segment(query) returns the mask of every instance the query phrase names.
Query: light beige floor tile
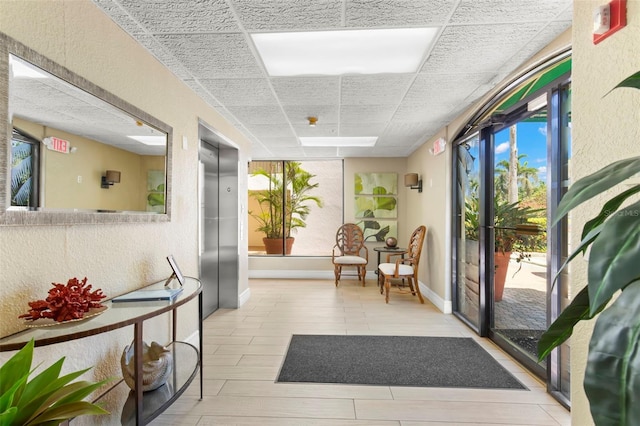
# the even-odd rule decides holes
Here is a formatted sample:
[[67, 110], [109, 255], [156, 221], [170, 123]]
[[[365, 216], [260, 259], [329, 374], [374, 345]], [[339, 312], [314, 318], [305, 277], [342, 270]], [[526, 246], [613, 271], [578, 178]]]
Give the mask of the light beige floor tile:
[[[250, 280], [251, 299], [239, 309], [220, 309], [205, 320], [203, 326], [204, 400], [199, 402], [199, 383], [197, 379], [166, 413], [152, 424], [218, 425], [315, 426], [409, 426], [538, 425], [570, 426], [570, 413], [546, 393], [545, 384], [533, 376], [488, 339], [480, 338], [453, 315], [444, 315], [428, 302], [422, 305], [409, 294], [391, 293], [391, 304], [385, 304], [372, 276], [363, 289], [355, 280], [344, 280], [337, 289], [332, 280]], [[471, 337], [526, 386], [529, 391], [515, 390], [397, 387], [319, 384], [279, 383], [275, 381], [293, 334], [386, 335], [410, 335]]]
[[242, 366], [271, 366], [280, 367], [283, 361], [283, 356], [273, 355], [274, 356], [264, 355], [243, 355], [237, 365]]
[[149, 424], [152, 426], [194, 426], [198, 425], [201, 418], [200, 416], [194, 416], [172, 415], [164, 415], [160, 417], [155, 419]]
[[203, 416], [197, 426], [268, 426], [399, 426], [400, 422], [388, 421], [373, 421], [318, 419], [290, 418], [245, 417]]
[[245, 417], [261, 416], [266, 417], [291, 417], [323, 419], [331, 418], [336, 419], [355, 419], [353, 401], [348, 399], [282, 398], [223, 396], [205, 397], [202, 401], [188, 396], [179, 398], [167, 411], [168, 414], [187, 414], [191, 416], [198, 415], [228, 416], [241, 415]]
[[472, 422], [480, 423], [485, 422], [508, 425], [520, 424], [524, 425], [549, 426], [557, 426], [557, 422], [545, 411], [539, 406], [532, 404], [489, 403], [442, 401], [422, 401], [419, 405], [414, 401], [387, 401], [355, 400], [356, 413], [357, 419], [385, 420], [437, 421], [442, 422], [450, 422], [454, 424], [462, 424]]
[[297, 383], [293, 384], [251, 380], [243, 381], [230, 381], [226, 382], [220, 391], [220, 395], [258, 396], [275, 397], [291, 397], [334, 398], [361, 399], [392, 399], [392, 395], [389, 387], [381, 386], [345, 385], [321, 384], [307, 384]]
[[204, 368], [203, 373], [205, 379], [243, 380], [248, 380], [252, 379], [259, 380], [271, 380], [275, 381], [279, 370], [279, 366], [275, 367], [243, 366], [218, 366], [211, 368]]
[[238, 365], [242, 357], [242, 354], [231, 354], [229, 355], [215, 354], [211, 355], [203, 356], [203, 364], [207, 370], [209, 366], [230, 366]]

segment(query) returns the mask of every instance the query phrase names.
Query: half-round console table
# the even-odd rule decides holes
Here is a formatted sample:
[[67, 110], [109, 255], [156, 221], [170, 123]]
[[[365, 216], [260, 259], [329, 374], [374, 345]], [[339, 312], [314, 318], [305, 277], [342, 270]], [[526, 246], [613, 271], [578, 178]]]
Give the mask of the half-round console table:
[[[135, 354], [134, 359], [136, 382], [135, 391], [130, 391], [123, 379], [99, 397], [96, 401], [108, 400], [111, 393], [125, 395], [117, 398], [105, 408], [111, 412], [111, 416], [119, 416], [122, 424], [130, 424], [143, 425], [148, 423], [169, 407], [186, 389], [199, 371], [200, 381], [200, 399], [203, 393], [202, 346], [203, 342], [202, 323], [202, 287], [199, 280], [186, 276], [183, 291], [171, 301], [165, 300], [132, 301], [115, 303], [108, 299], [102, 303], [109, 308], [101, 314], [85, 320], [52, 326], [27, 329], [0, 339], [0, 352], [18, 350], [34, 338], [36, 347], [65, 342], [111, 331], [130, 325], [134, 325], [134, 336], [133, 341]], [[173, 361], [173, 371], [166, 384], [153, 391], [142, 392], [142, 374], [138, 374], [142, 369], [142, 357], [137, 355], [143, 352], [143, 321], [171, 311], [172, 321], [172, 342], [166, 347], [171, 350]], [[198, 301], [199, 347], [176, 340], [177, 316], [177, 308], [197, 297]], [[163, 289], [165, 280], [145, 287], [141, 290]], [[178, 285], [177, 280], [172, 280], [171, 287]], [[113, 408], [121, 408], [120, 413], [115, 413]]]

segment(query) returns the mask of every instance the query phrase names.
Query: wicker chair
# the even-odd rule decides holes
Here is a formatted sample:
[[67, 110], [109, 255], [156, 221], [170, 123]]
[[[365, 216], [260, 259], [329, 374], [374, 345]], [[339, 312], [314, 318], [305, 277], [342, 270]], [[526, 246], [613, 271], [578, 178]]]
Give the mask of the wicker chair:
[[425, 303], [420, 291], [418, 281], [418, 268], [422, 249], [427, 230], [425, 226], [419, 226], [412, 234], [409, 241], [408, 247], [406, 252], [395, 254], [391, 254], [387, 256], [387, 262], [389, 262], [390, 257], [404, 254], [405, 258], [398, 259], [393, 263], [381, 263], [378, 267], [378, 278], [381, 292], [385, 291], [385, 302], [389, 303], [390, 279], [407, 279], [411, 291], [414, 296], [417, 295], [421, 303]]
[[364, 243], [364, 236], [360, 227], [352, 223], [346, 223], [339, 228], [336, 234], [336, 243], [332, 250], [332, 262], [334, 266], [335, 283], [336, 287], [338, 286], [343, 267], [357, 267], [358, 279], [362, 281], [362, 286], [365, 286], [366, 267], [368, 262], [368, 250]]

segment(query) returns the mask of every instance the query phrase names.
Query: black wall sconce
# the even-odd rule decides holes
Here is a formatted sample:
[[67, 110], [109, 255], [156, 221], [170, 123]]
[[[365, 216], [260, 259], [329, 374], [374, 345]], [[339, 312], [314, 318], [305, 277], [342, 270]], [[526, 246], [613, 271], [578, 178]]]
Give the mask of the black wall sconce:
[[420, 194], [422, 191], [422, 179], [419, 179], [418, 175], [419, 174], [415, 173], [404, 174], [404, 185], [405, 187], [409, 187], [411, 189], [417, 189]]
[[102, 175], [101, 184], [101, 188], [108, 189], [115, 183], [120, 183], [121, 176], [121, 172], [119, 171], [111, 170], [107, 170], [105, 175], [103, 177]]

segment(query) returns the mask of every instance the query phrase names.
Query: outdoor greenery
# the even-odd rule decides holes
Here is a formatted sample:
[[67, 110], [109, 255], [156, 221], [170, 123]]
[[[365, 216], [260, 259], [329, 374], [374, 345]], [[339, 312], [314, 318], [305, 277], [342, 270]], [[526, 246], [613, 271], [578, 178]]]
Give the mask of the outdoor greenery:
[[[576, 324], [580, 321], [597, 317], [590, 342], [584, 382], [584, 390], [589, 400], [592, 417], [597, 426], [626, 426], [637, 425], [640, 418], [640, 406], [638, 399], [640, 388], [640, 261], [640, 202], [637, 197], [630, 198], [640, 192], [640, 184], [634, 184], [606, 201], [598, 214], [584, 225], [581, 243], [562, 266], [559, 273], [576, 257], [590, 248], [587, 285], [578, 293], [543, 335], [538, 345], [539, 361], [543, 360], [554, 349], [570, 337]], [[634, 157], [615, 162], [594, 173], [575, 182], [561, 200], [552, 225], [556, 224], [574, 208], [614, 187], [640, 171], [640, 157]], [[626, 87], [640, 89], [640, 71], [618, 84], [615, 88]], [[633, 117], [637, 117], [639, 111], [632, 111]]]
[[29, 202], [31, 195], [32, 173], [32, 145], [28, 143], [15, 140], [12, 139], [11, 144], [11, 206], [30, 206]]
[[284, 163], [284, 174], [281, 169], [282, 162], [271, 162], [268, 169], [262, 168], [253, 173], [253, 176], [262, 176], [266, 178], [268, 183], [268, 189], [251, 192], [250, 196], [258, 201], [260, 212], [250, 211], [249, 214], [257, 220], [259, 224], [257, 230], [264, 233], [266, 238], [288, 238], [299, 228], [306, 227], [306, 220], [313, 204], [323, 207], [322, 198], [309, 194], [320, 185], [311, 181], [315, 176], [302, 168], [300, 162], [288, 161]]
[[60, 376], [64, 357], [45, 369], [30, 381], [28, 379], [33, 371], [31, 367], [33, 355], [34, 340], [32, 340], [8, 360], [0, 369], [0, 426], [27, 425], [56, 425], [68, 419], [82, 415], [90, 415], [109, 414], [103, 408], [82, 400], [108, 381], [106, 380], [94, 383], [83, 381], [71, 382], [90, 369], [83, 370]]

